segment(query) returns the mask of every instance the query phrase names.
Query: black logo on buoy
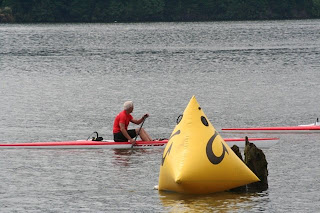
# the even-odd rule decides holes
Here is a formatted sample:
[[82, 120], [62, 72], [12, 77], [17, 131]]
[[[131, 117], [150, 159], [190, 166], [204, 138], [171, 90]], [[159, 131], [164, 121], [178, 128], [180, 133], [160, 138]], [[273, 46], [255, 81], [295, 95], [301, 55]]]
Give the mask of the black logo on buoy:
[[172, 147], [173, 142], [168, 149], [165, 155], [162, 159], [162, 166], [164, 163], [165, 159], [170, 152]]
[[218, 134], [216, 131], [215, 133], [209, 140], [206, 147], [206, 153], [208, 158], [211, 163], [216, 165], [220, 163], [224, 158], [226, 151], [229, 155], [228, 151], [222, 142], [221, 143], [223, 147], [223, 152], [220, 157], [217, 157], [213, 152], [212, 145], [215, 139], [218, 135]]
[[[162, 166], [164, 163], [165, 159], [170, 152], [173, 144], [172, 142], [171, 144], [164, 156], [163, 158], [162, 156]], [[173, 136], [180, 134], [180, 130], [178, 130], [178, 131], [171, 135], [171, 137], [169, 139], [168, 144], [170, 140]]]

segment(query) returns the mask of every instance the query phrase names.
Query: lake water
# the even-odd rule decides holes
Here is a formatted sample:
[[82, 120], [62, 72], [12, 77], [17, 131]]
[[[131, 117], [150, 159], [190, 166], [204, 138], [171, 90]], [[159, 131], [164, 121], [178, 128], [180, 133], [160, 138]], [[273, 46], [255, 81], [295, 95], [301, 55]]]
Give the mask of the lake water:
[[[14, 142], [59, 141], [85, 139], [94, 131], [98, 131], [105, 139], [112, 138], [112, 126], [114, 117], [122, 108], [124, 101], [133, 100], [135, 104], [133, 116], [138, 118], [147, 112], [150, 116], [143, 125], [153, 138], [169, 137], [175, 125], [176, 118], [183, 112], [193, 94], [211, 122], [223, 137], [245, 137], [241, 134], [220, 132], [221, 128], [231, 127], [295, 125], [313, 123], [320, 114], [320, 20], [296, 21], [214, 22], [186, 23], [84, 24], [0, 24], [0, 143]], [[268, 162], [269, 179], [269, 189], [261, 193], [248, 193], [236, 194], [227, 192], [203, 196], [187, 196], [176, 194], [160, 193], [152, 188], [157, 185], [163, 149], [154, 149], [129, 151], [109, 150], [0, 150], [0, 212], [225, 212], [318, 212], [320, 208], [320, 134], [310, 134], [254, 134], [258, 137], [273, 136], [281, 137], [279, 143], [264, 151]]]

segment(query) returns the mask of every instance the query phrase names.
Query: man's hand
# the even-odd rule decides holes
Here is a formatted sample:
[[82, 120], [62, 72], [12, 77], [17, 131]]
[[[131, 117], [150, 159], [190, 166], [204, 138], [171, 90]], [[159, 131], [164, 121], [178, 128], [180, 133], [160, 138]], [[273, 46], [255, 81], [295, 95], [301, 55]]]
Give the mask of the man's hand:
[[147, 112], [143, 117], [144, 119], [149, 117], [149, 114]]
[[129, 141], [133, 146], [136, 142], [136, 140], [131, 138]]

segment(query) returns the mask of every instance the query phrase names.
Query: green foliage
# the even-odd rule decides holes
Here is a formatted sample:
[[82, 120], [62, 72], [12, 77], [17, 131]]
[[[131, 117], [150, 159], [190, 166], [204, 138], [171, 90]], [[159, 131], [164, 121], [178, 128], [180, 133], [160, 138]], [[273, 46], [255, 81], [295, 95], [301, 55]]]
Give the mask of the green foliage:
[[143, 17], [147, 20], [151, 20], [155, 17], [163, 12], [164, 2], [161, 0], [139, 0], [135, 3], [137, 4], [133, 6], [137, 19], [142, 16]]
[[95, 22], [108, 22], [112, 21], [111, 18], [113, 16], [110, 16], [109, 5], [110, 5], [109, 1], [97, 1], [93, 10], [92, 17], [92, 21]]
[[164, 3], [165, 4], [164, 7], [165, 8], [164, 13], [164, 17], [169, 21], [174, 21], [181, 20], [182, 13], [184, 6], [183, 8], [183, 4], [182, 0], [165, 0]]
[[201, 21], [224, 20], [246, 20], [267, 19], [302, 18], [320, 18], [320, 0], [0, 0], [0, 8], [8, 7], [12, 8], [12, 15], [17, 22], [112, 22], [117, 21], [124, 22], [147, 21]]
[[318, 17], [319, 19], [320, 15], [320, 0], [312, 0], [313, 5], [312, 10], [312, 16], [314, 17]]
[[5, 8], [0, 8], [0, 23], [3, 22], [13, 22], [14, 20], [12, 13], [12, 11], [10, 7], [3, 7]]
[[111, 0], [110, 5], [108, 9], [108, 12], [111, 19], [114, 19], [111, 21], [121, 21], [126, 20], [126, 18], [130, 17], [130, 14], [128, 14], [130, 10], [128, 7], [126, 7], [125, 3], [122, 2], [117, 0]]
[[71, 21], [76, 22], [91, 22], [92, 14], [92, 12], [95, 7], [95, 1], [93, 0], [73, 0], [69, 2], [71, 2], [70, 9]]
[[49, 0], [39, 0], [38, 3], [33, 6], [31, 12], [30, 16], [32, 16], [32, 18], [30, 18], [36, 22], [54, 22], [55, 20], [53, 10], [54, 6], [52, 2]]

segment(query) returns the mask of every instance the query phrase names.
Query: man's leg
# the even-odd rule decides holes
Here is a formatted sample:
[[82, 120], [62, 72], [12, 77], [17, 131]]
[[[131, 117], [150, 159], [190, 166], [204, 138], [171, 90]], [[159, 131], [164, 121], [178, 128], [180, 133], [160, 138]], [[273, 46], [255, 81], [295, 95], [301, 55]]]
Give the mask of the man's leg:
[[[139, 133], [140, 137], [142, 141], [152, 141], [152, 139], [148, 134], [142, 127]], [[139, 130], [139, 129], [138, 127], [136, 130], [137, 134]]]

